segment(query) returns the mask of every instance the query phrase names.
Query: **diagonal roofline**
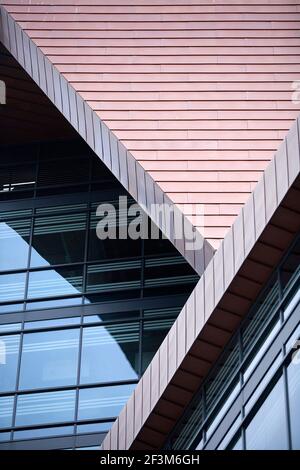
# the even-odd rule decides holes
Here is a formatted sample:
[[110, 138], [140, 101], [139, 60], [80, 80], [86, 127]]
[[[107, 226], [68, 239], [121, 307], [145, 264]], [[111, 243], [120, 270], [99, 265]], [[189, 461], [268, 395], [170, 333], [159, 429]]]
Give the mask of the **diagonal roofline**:
[[[0, 4], [0, 41], [7, 49], [74, 128], [155, 223], [195, 270], [201, 276], [213, 255], [214, 249], [176, 204], [172, 202], [168, 196], [102, 120], [98, 115], [71, 85], [27, 34], [7, 11], [4, 6]], [[183, 237], [175, 238], [174, 229], [175, 220], [182, 227]], [[172, 210], [170, 222], [166, 213], [167, 207]], [[162, 216], [159, 210], [158, 205], [164, 206]], [[193, 239], [188, 238], [193, 234]]]
[[223, 349], [257, 297], [284, 253], [300, 229], [300, 170], [299, 117], [294, 123], [248, 200], [218, 249], [138, 384], [134, 392], [121, 412], [102, 444], [102, 450], [148, 450], [161, 449], [170, 433], [182, 415], [184, 411]]

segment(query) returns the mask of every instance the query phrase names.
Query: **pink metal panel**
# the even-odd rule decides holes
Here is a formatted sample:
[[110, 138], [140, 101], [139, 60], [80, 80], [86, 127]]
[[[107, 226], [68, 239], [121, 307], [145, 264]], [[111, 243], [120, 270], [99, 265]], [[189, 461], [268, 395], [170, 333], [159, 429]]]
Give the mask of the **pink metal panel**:
[[[107, 0], [54, 0], [50, 2], [39, 0], [3, 0], [1, 2], [49, 59], [123, 142], [126, 147], [175, 203], [204, 203], [207, 229], [198, 228], [216, 248], [232, 223], [232, 218], [224, 219], [221, 215], [236, 216], [299, 110], [291, 101], [291, 83], [299, 78], [300, 66], [300, 8], [297, 2], [245, 0], [228, 1], [168, 0], [114, 0], [113, 5]], [[214, 219], [207, 218], [217, 209]]]

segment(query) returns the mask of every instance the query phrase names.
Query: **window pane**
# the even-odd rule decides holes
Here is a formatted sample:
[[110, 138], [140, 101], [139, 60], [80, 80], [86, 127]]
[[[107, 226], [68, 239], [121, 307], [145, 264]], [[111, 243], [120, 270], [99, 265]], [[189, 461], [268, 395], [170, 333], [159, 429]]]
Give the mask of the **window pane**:
[[290, 413], [291, 430], [292, 444], [292, 448], [295, 450], [300, 450], [300, 366], [299, 362], [297, 363], [291, 363], [287, 369], [288, 383], [288, 390]]
[[8, 396], [10, 397], [0, 397], [0, 428], [10, 427], [12, 424], [12, 418], [14, 402], [14, 397], [12, 396]]
[[170, 318], [172, 319], [145, 321], [143, 327], [143, 338], [142, 342], [143, 346], [142, 357], [142, 371], [145, 371], [151, 360], [158, 349], [174, 321], [174, 319]]
[[70, 421], [74, 420], [75, 400], [75, 390], [70, 390], [68, 391], [31, 394], [22, 395], [18, 397], [17, 405], [16, 426], [22, 426], [44, 424], [59, 422]]
[[64, 295], [72, 295], [80, 293], [82, 290], [82, 267], [71, 267], [69, 268], [58, 268], [55, 270], [51, 270], [39, 271], [30, 273], [29, 282], [28, 297], [34, 298], [49, 297]]
[[121, 410], [127, 401], [134, 389], [136, 385], [132, 384], [133, 385], [126, 385], [106, 387], [86, 389], [79, 390], [79, 411], [78, 418], [79, 420], [92, 419], [100, 419], [118, 416]]
[[112, 426], [113, 425], [113, 421], [109, 422], [94, 423], [88, 424], [77, 425], [77, 434], [92, 433], [101, 433], [108, 432]]
[[13, 440], [30, 439], [42, 437], [58, 436], [63, 435], [72, 435], [74, 430], [74, 426], [61, 426], [59, 427], [55, 427], [43, 428], [24, 430], [18, 431], [14, 431], [13, 436]]
[[79, 329], [70, 329], [72, 330], [53, 331], [34, 333], [24, 335], [22, 353], [20, 377], [20, 389], [27, 389], [70, 385], [76, 384], [79, 341]]
[[20, 311], [22, 311], [24, 306], [24, 302], [21, 303], [13, 304], [0, 305], [0, 313], [10, 313]]
[[300, 240], [295, 246], [285, 262], [281, 268], [281, 278], [284, 291], [288, 289], [291, 285], [297, 276], [299, 272], [300, 268]]
[[23, 269], [27, 268], [28, 260], [29, 244], [28, 246], [30, 235], [30, 227], [31, 221], [29, 219], [21, 220], [0, 222], [0, 270], [6, 270]]
[[[107, 259], [134, 257], [141, 257], [141, 239], [133, 240], [129, 238], [125, 239], [114, 239], [108, 238], [104, 240], [101, 240], [97, 237], [96, 230], [97, 225], [101, 218], [96, 216], [95, 213], [92, 213], [91, 217], [89, 237], [89, 260], [99, 261]], [[118, 213], [116, 213], [116, 218], [118, 217]]]
[[128, 323], [103, 327], [102, 326], [85, 328], [83, 332], [83, 346], [81, 364], [81, 383], [105, 382], [137, 379], [139, 368], [139, 324], [137, 323]]
[[105, 294], [109, 294], [109, 298], [113, 299], [119, 296], [120, 291], [123, 291], [127, 298], [129, 290], [140, 289], [141, 285], [141, 261], [136, 259], [135, 261], [131, 261], [97, 264], [88, 266], [88, 281], [87, 292], [102, 292], [102, 298], [105, 299]]
[[284, 392], [283, 379], [281, 378], [276, 384], [255, 415], [245, 431], [246, 439], [246, 450], [282, 450], [287, 449], [287, 436], [286, 421], [284, 397]]
[[0, 392], [14, 391], [16, 386], [16, 376], [18, 361], [19, 346], [20, 340], [20, 335], [9, 335], [7, 336], [0, 336]]
[[34, 231], [31, 256], [31, 267], [71, 263], [83, 261], [84, 253], [86, 226], [86, 213], [72, 213], [70, 214], [59, 214], [55, 216], [51, 216], [36, 218], [34, 226]]
[[81, 296], [79, 297], [70, 298], [66, 298], [51, 300], [39, 301], [27, 302], [26, 305], [26, 310], [46, 309], [76, 305], [80, 305], [82, 302], [82, 298]]
[[145, 281], [146, 295], [158, 295], [173, 294], [175, 288], [177, 294], [184, 293], [194, 285], [198, 281], [199, 277], [191, 267], [186, 263], [185, 259], [180, 256], [169, 256], [171, 257], [153, 258], [146, 259], [145, 264]]
[[20, 273], [16, 274], [0, 275], [0, 301], [3, 302], [8, 301], [12, 301], [24, 298], [26, 273]]

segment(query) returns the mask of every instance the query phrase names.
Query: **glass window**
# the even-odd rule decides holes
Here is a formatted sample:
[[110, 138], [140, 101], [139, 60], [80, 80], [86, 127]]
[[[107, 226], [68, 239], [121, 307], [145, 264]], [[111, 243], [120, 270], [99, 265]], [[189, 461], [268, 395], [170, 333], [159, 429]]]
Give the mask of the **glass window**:
[[284, 291], [288, 290], [297, 276], [299, 272], [300, 268], [300, 240], [295, 246], [291, 252], [287, 259], [281, 268], [281, 278], [282, 284]]
[[15, 390], [16, 384], [16, 377], [19, 353], [20, 335], [9, 335], [7, 336], [0, 336], [0, 392], [4, 392], [11, 391]]
[[59, 426], [57, 427], [53, 427], [33, 429], [26, 430], [14, 431], [13, 436], [13, 440], [34, 439], [34, 438], [45, 437], [57, 436], [66, 435], [72, 435], [74, 431], [74, 426]]
[[30, 231], [31, 219], [23, 219], [25, 220], [7, 221], [0, 221], [0, 270], [26, 269], [28, 262]]
[[142, 356], [142, 372], [144, 372], [151, 361], [154, 355], [158, 349], [174, 321], [173, 319], [166, 319], [162, 320], [145, 321], [143, 327], [143, 334], [142, 343], [143, 347]]
[[18, 273], [14, 274], [0, 275], [0, 302], [12, 301], [24, 298], [26, 273]]
[[83, 389], [79, 391], [79, 407], [78, 418], [79, 420], [92, 419], [103, 419], [118, 416], [121, 410], [127, 401], [136, 386], [134, 383], [130, 385], [125, 385]]
[[[97, 225], [101, 220], [101, 216], [97, 217], [94, 212], [91, 217], [89, 236], [89, 260], [94, 261], [99, 261], [109, 259], [121, 258], [136, 257], [141, 257], [141, 245], [142, 247], [141, 239], [133, 240], [129, 238], [125, 239], [114, 239], [108, 238], [104, 240], [100, 240], [97, 236], [96, 229]], [[116, 209], [116, 219], [119, 214]], [[118, 219], [115, 221], [118, 222]]]
[[145, 282], [144, 284], [147, 291], [146, 295], [163, 295], [169, 293], [173, 293], [176, 287], [176, 294], [184, 293], [187, 289], [187, 285], [194, 285], [200, 277], [195, 272], [185, 261], [181, 256], [170, 256], [172, 257], [154, 258], [145, 259]]
[[86, 224], [86, 213], [72, 213], [70, 214], [59, 214], [55, 216], [40, 217], [35, 220], [31, 254], [31, 266], [33, 267], [60, 264], [74, 263], [79, 261], [83, 261], [84, 255]]
[[141, 288], [141, 260], [136, 260], [132, 261], [97, 264], [88, 266], [88, 281], [87, 292], [91, 293], [94, 292], [101, 292], [103, 300], [105, 298], [104, 294], [109, 292], [109, 298], [112, 299], [119, 296], [120, 291], [123, 291], [128, 298], [128, 291]]
[[299, 354], [298, 352], [297, 361], [291, 363], [288, 367], [287, 371], [288, 385], [288, 393], [290, 414], [291, 430], [292, 448], [295, 450], [300, 450], [300, 371]]
[[77, 316], [77, 317], [55, 318], [56, 319], [46, 320], [39, 320], [27, 322], [25, 322], [24, 327], [25, 330], [31, 329], [35, 329], [51, 327], [55, 327], [73, 325], [79, 325], [81, 320], [81, 318]]
[[243, 444], [242, 437], [237, 437], [239, 438], [235, 438], [231, 444], [227, 447], [227, 450], [243, 450]]
[[88, 424], [77, 425], [77, 434], [92, 433], [105, 433], [109, 431], [112, 426], [113, 422], [114, 421], [109, 422], [94, 423]]
[[20, 389], [28, 389], [68, 385], [72, 385], [76, 383], [78, 363], [79, 335], [79, 329], [69, 329], [71, 330], [51, 331], [25, 334], [23, 340], [20, 376]]
[[284, 386], [282, 377], [281, 377], [260, 407], [245, 430], [246, 442], [246, 450], [283, 450], [288, 448], [285, 407], [284, 394]]
[[0, 428], [2, 428], [11, 427], [12, 423], [12, 418], [14, 403], [14, 397], [12, 396], [3, 396], [5, 397], [0, 397]]
[[21, 303], [13, 304], [0, 305], [0, 313], [9, 313], [21, 311], [24, 309], [24, 302]]
[[66, 298], [51, 300], [39, 301], [27, 302], [26, 305], [26, 310], [48, 309], [53, 308], [64, 307], [76, 305], [80, 305], [82, 302], [82, 298], [81, 296], [79, 297], [70, 298]]
[[81, 363], [81, 383], [105, 382], [137, 379], [139, 370], [139, 323], [122, 323], [117, 325], [90, 327], [84, 328], [83, 335], [83, 345]]
[[2, 442], [9, 441], [10, 439], [10, 437], [11, 433], [9, 432], [1, 432], [0, 435], [0, 442]]
[[17, 400], [16, 426], [21, 426], [45, 424], [49, 424], [59, 422], [71, 421], [74, 420], [75, 402], [75, 390], [68, 390], [66, 391], [44, 393], [39, 393], [20, 395]]
[[32, 298], [51, 297], [63, 295], [74, 295], [82, 292], [82, 266], [78, 267], [60, 268], [42, 271], [31, 272], [29, 276], [29, 280], [28, 297]]

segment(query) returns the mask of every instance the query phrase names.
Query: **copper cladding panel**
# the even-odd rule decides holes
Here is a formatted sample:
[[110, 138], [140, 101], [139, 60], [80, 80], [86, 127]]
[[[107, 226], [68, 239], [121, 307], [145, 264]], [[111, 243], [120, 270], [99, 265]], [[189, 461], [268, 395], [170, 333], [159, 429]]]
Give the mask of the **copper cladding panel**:
[[[286, 152], [278, 151], [264, 173], [262, 178], [238, 218], [229, 231], [219, 249], [211, 261], [166, 338], [163, 350], [168, 363], [163, 366], [171, 368], [171, 374], [155, 403], [151, 403], [151, 410], [147, 417], [143, 414], [143, 423], [128, 449], [157, 449], [162, 448], [167, 437], [169, 427], [161, 428], [159, 419], [172, 418], [177, 422], [207, 373], [255, 300], [288, 246], [300, 229], [300, 165], [299, 120], [296, 119], [280, 149], [285, 148]], [[288, 185], [284, 186], [286, 182], [275, 177], [274, 171], [280, 168], [284, 174], [290, 175]], [[156, 363], [151, 379], [153, 383], [160, 375], [161, 365]], [[261, 220], [255, 224], [255, 207], [259, 207], [261, 212]], [[176, 369], [169, 353], [177, 355]], [[254, 231], [253, 236], [246, 238], [246, 234], [252, 227]], [[242, 239], [236, 236], [242, 233]], [[161, 354], [161, 348], [155, 356]]]
[[300, 65], [300, 11], [298, 2], [246, 0], [229, 1], [167, 0], [116, 0], [112, 3], [107, 0], [51, 0], [1, 0], [5, 7], [80, 95], [103, 120], [160, 186], [196, 225], [195, 216], [199, 210], [193, 204], [204, 204], [204, 221], [200, 223], [200, 230], [214, 247], [218, 246], [300, 109], [291, 102], [291, 82], [299, 79]]

